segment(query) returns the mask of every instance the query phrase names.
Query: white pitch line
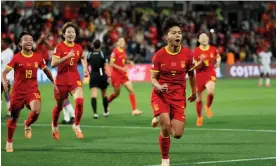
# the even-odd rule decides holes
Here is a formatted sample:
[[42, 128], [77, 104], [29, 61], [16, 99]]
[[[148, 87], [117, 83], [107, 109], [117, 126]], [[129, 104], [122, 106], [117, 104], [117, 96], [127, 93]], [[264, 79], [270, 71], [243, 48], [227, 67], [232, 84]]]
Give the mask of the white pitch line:
[[[272, 133], [276, 133], [276, 130], [266, 130], [248, 129], [235, 129], [211, 128], [185, 128], [185, 130], [198, 131], [225, 131], [248, 132], [259, 132]], [[151, 130], [155, 130], [160, 128], [145, 127], [137, 126], [103, 126], [85, 125], [81, 125], [81, 127], [86, 128], [104, 128], [121, 129], [138, 129]], [[52, 125], [48, 124], [34, 124], [32, 126], [45, 127], [49, 127]], [[61, 124], [58, 126], [63, 127], [71, 127], [71, 125], [63, 125]], [[23, 126], [23, 124], [22, 124], [18, 124], [16, 125]], [[6, 125], [6, 123], [1, 123], [2, 125]]]
[[[276, 157], [266, 157], [262, 158], [255, 158], [243, 159], [227, 160], [210, 161], [197, 162], [185, 163], [174, 164], [170, 164], [171, 166], [186, 165], [192, 165], [207, 164], [223, 163], [241, 162], [248, 161], [256, 161], [271, 160], [276, 160]], [[147, 165], [150, 166], [160, 166], [160, 164], [158, 165]]]

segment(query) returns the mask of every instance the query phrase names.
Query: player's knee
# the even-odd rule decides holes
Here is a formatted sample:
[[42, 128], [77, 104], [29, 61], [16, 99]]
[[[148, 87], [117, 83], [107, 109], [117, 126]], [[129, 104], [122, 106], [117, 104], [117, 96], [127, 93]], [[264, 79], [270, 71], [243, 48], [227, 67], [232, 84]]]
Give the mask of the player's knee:
[[17, 121], [17, 120], [19, 116], [19, 115], [18, 111], [14, 110], [12, 110], [11, 113], [10, 118], [11, 116], [12, 121]]
[[129, 93], [132, 94], [134, 94], [134, 90], [133, 89], [129, 89]]
[[202, 102], [202, 98], [201, 97], [197, 97], [196, 102]]
[[182, 137], [182, 133], [180, 134], [175, 134], [173, 137], [176, 139], [180, 139]]
[[162, 132], [165, 134], [169, 134], [170, 133], [171, 125], [168, 123], [164, 124], [162, 126]]
[[34, 113], [39, 115], [41, 111], [40, 109], [36, 108], [37, 109], [32, 109], [32, 110]]

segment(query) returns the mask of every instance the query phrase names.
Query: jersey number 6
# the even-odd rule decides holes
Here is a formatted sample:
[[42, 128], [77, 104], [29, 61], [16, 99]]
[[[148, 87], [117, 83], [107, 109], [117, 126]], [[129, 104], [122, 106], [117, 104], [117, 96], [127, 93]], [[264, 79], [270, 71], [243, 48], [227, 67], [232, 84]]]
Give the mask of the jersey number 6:
[[74, 58], [73, 56], [70, 60], [70, 65], [73, 66], [74, 62]]

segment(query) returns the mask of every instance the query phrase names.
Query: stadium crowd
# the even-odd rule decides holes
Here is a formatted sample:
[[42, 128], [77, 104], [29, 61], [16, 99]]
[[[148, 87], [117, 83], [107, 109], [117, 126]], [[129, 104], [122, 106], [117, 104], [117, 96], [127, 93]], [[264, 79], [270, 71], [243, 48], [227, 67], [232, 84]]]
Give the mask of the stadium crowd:
[[[50, 55], [56, 44], [61, 41], [61, 26], [68, 21], [75, 21], [79, 26], [80, 30], [78, 41], [82, 45], [85, 50], [91, 50], [93, 40], [98, 39], [104, 43], [104, 50], [109, 54], [114, 44], [120, 36], [125, 36], [127, 43], [127, 50], [129, 58], [133, 60], [137, 63], [149, 63], [155, 51], [164, 45], [162, 38], [160, 26], [165, 17], [176, 12], [174, 9], [156, 7], [155, 2], [125, 2], [121, 3], [105, 2], [105, 3], [96, 1], [90, 2], [20, 2], [8, 1], [2, 2], [1, 17], [1, 34], [2, 38], [9, 37], [13, 40], [14, 50], [16, 50], [16, 39], [20, 33], [25, 30], [33, 34], [35, 40], [37, 45], [43, 53], [45, 59], [51, 59]], [[184, 39], [182, 44], [188, 46], [192, 49], [196, 48], [198, 34], [201, 32], [207, 32], [211, 39], [211, 44], [216, 46], [224, 61], [230, 64], [242, 62], [251, 62], [256, 61], [258, 52], [262, 50], [263, 46], [268, 43], [270, 44], [274, 57], [276, 56], [276, 16], [275, 3], [263, 2], [257, 5], [252, 5], [253, 3], [239, 2], [246, 12], [243, 17], [242, 21], [238, 23], [239, 27], [233, 27], [229, 20], [223, 18], [223, 1], [222, 4], [216, 7], [210, 6], [210, 10], [204, 13], [193, 10], [181, 11], [176, 13], [182, 16], [184, 24], [183, 28], [186, 33], [183, 36]], [[41, 37], [42, 33], [46, 35]]]

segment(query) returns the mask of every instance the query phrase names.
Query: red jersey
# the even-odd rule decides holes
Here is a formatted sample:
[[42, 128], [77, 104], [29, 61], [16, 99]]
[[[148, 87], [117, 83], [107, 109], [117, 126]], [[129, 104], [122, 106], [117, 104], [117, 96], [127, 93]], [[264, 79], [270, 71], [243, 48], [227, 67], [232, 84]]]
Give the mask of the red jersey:
[[8, 68], [14, 69], [14, 82], [12, 90], [12, 94], [16, 92], [16, 95], [24, 95], [37, 92], [38, 91], [37, 72], [38, 68], [43, 69], [46, 67], [45, 63], [41, 55], [35, 52], [32, 53], [32, 55], [25, 55], [21, 52], [18, 52], [20, 53], [15, 54], [12, 59], [7, 65]]
[[216, 59], [218, 55], [218, 51], [214, 46], [210, 46], [205, 50], [201, 49], [200, 47], [196, 47], [194, 51], [194, 58], [195, 62], [201, 61], [200, 60], [200, 58], [203, 58], [204, 60], [205, 67], [199, 68], [196, 69], [196, 73], [198, 73], [210, 71], [215, 71], [215, 69], [214, 64]]
[[[117, 48], [119, 47], [115, 48], [114, 48], [111, 55], [110, 60], [111, 62], [115, 62], [113, 63], [121, 67], [124, 67], [126, 62], [126, 51], [125, 49]], [[112, 75], [120, 74], [124, 74], [125, 76], [126, 72], [119, 70], [113, 67], [112, 70]]]
[[68, 55], [68, 53], [72, 50], [74, 50], [75, 54], [75, 56], [71, 58], [68, 59], [62, 63], [58, 65], [57, 72], [56, 80], [55, 80], [57, 85], [69, 85], [76, 82], [77, 81], [75, 80], [80, 81], [80, 76], [77, 68], [79, 60], [81, 59], [83, 55], [83, 51], [82, 47], [78, 44], [75, 43], [71, 45], [64, 43], [66, 42], [60, 42], [56, 47], [53, 54], [58, 58], [61, 58]]
[[172, 93], [172, 94], [168, 96], [174, 97], [176, 92], [180, 89], [184, 91], [184, 94], [181, 95], [181, 97], [185, 97], [186, 81], [186, 75], [190, 68], [192, 67], [193, 63], [193, 56], [191, 51], [187, 48], [181, 47], [180, 51], [177, 53], [171, 53], [164, 47], [157, 52], [155, 54], [153, 58], [152, 69], [152, 71], [157, 72], [159, 72], [159, 76], [157, 79], [160, 84], [168, 84], [168, 92], [164, 94], [168, 94]]

